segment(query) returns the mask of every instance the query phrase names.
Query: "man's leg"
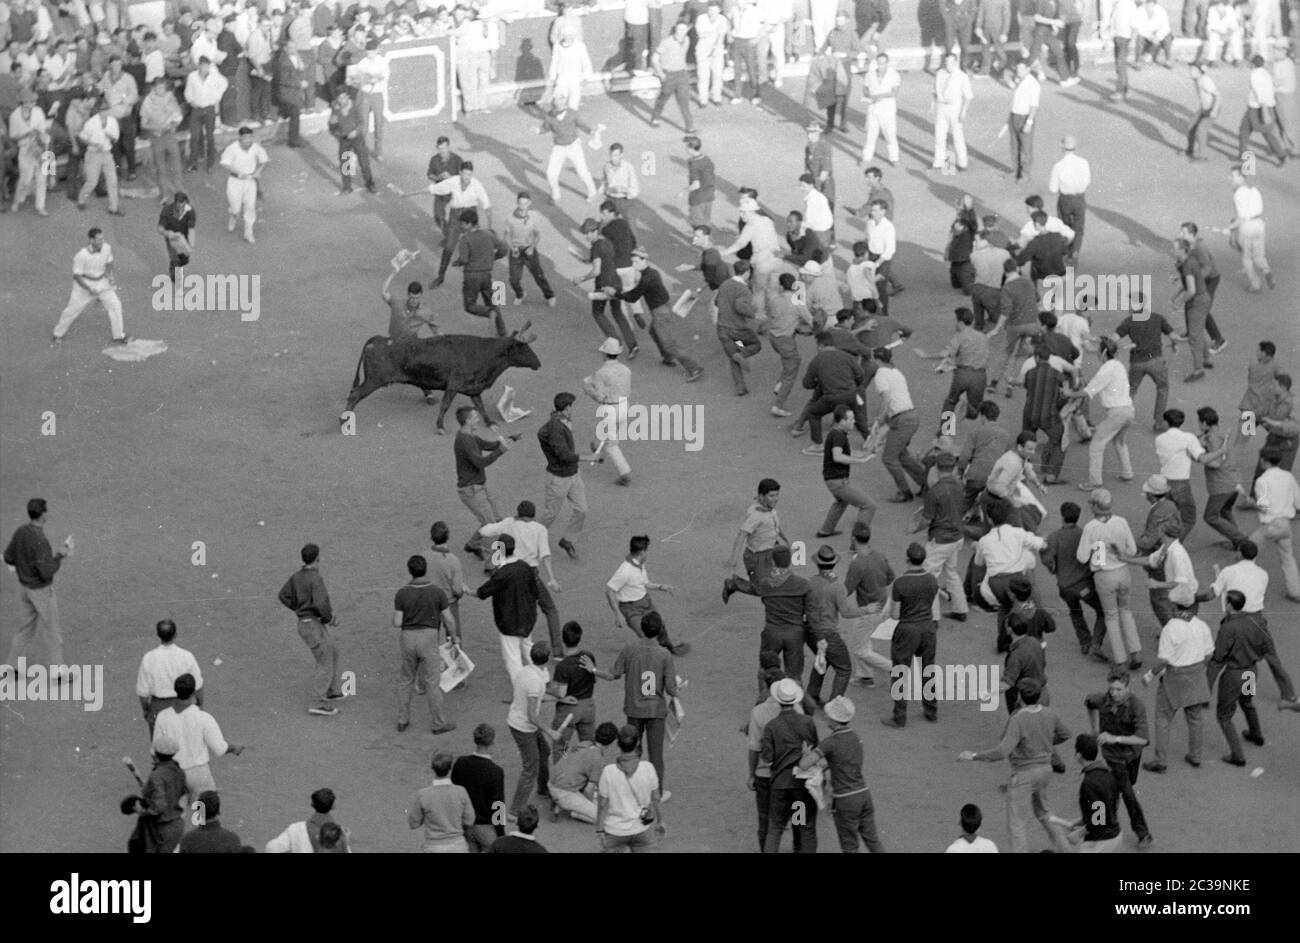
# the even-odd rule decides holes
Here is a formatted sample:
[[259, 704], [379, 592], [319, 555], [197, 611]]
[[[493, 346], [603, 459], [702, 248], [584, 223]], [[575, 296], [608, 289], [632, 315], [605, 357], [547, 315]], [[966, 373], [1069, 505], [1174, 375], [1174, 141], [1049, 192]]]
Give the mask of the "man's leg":
[[1052, 774], [1050, 766], [1036, 769], [1035, 784], [1032, 794], [1032, 803], [1035, 816], [1046, 831], [1055, 850], [1059, 853], [1068, 853], [1070, 848], [1060, 828], [1054, 824], [1050, 810], [1047, 805], [1046, 793]]
[[1081, 594], [1082, 586], [1071, 586], [1069, 587], [1058, 587], [1058, 592], [1062, 600], [1066, 605], [1071, 623], [1074, 630], [1082, 652], [1087, 655], [1091, 647], [1091, 633], [1083, 614]]
[[1151, 834], [1141, 805], [1136, 795], [1134, 787], [1140, 770], [1140, 756], [1128, 761], [1106, 760], [1113, 773], [1124, 805], [1130, 820], [1131, 828], [1140, 840]]
[[[413, 637], [414, 631], [399, 631], [399, 644], [401, 659], [397, 689], [397, 722], [399, 726], [409, 725], [411, 704], [416, 686], [417, 673], [421, 667], [419, 655]], [[305, 623], [299, 622], [300, 634]]]
[[1216, 717], [1229, 749], [1229, 755], [1235, 760], [1244, 760], [1244, 752], [1239, 734], [1234, 723], [1234, 718], [1242, 692], [1243, 672], [1230, 668], [1224, 671], [1219, 680], [1216, 705]]
[[949, 605], [952, 612], [958, 615], [968, 614], [969, 608], [964, 589], [964, 582], [958, 566], [963, 540], [959, 540], [941, 545], [929, 540], [926, 545], [926, 557], [924, 565], [926, 572], [935, 576], [941, 590], [946, 589], [949, 595]]
[[1294, 597], [1300, 596], [1300, 573], [1294, 553], [1290, 519], [1277, 519], [1259, 527], [1250, 537], [1256, 544], [1262, 546], [1262, 541], [1265, 537], [1276, 545], [1278, 552], [1287, 595]]
[[1154, 755], [1155, 763], [1162, 768], [1167, 765], [1167, 752], [1170, 726], [1177, 711], [1172, 707], [1163, 682], [1157, 690], [1155, 717]]
[[324, 627], [318, 620], [301, 620], [297, 623], [300, 636], [313, 655], [316, 667], [313, 679], [313, 691], [320, 706], [328, 706], [327, 696], [333, 689], [334, 680], [333, 673], [334, 656], [332, 644], [326, 639]]
[[80, 285], [74, 284], [68, 303], [62, 313], [53, 330], [53, 336], [60, 339], [65, 336], [67, 332], [88, 305], [95, 300], [95, 295], [84, 290]]
[[538, 605], [546, 619], [552, 650], [558, 652], [562, 650], [561, 625], [557, 607], [549, 589], [539, 571], [538, 576]]
[[523, 259], [529, 271], [545, 299], [550, 300], [555, 294], [542, 268], [540, 254], [535, 250], [524, 252]]
[[1202, 518], [1207, 525], [1227, 539], [1235, 547], [1245, 538], [1236, 525], [1232, 513], [1232, 509], [1239, 495], [1236, 491], [1225, 493], [1208, 495]]
[[542, 760], [538, 747], [536, 732], [521, 732], [510, 726], [510, 732], [520, 752], [521, 760], [521, 769], [510, 807], [510, 814], [517, 816], [522, 809], [528, 804], [537, 783]]
[[1008, 824], [1012, 853], [1028, 853], [1027, 822], [1033, 810], [1034, 783], [1031, 770], [1022, 769], [1013, 771], [1006, 790], [1007, 798]]
[[[495, 522], [501, 519], [485, 486], [474, 485], [458, 489], [458, 495], [465, 507], [469, 509], [480, 526]], [[467, 550], [481, 550], [486, 540], [476, 530], [466, 543]]]

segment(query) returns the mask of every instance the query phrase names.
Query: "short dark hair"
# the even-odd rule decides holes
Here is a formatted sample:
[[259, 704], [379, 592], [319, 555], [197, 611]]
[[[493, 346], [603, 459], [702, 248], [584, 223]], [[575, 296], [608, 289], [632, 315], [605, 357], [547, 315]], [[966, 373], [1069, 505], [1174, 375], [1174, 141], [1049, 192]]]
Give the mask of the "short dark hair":
[[982, 402], [979, 410], [979, 414], [990, 421], [997, 421], [1000, 416], [1000, 406], [995, 402], [987, 399]]
[[981, 809], [975, 804], [969, 803], [962, 806], [959, 814], [962, 831], [968, 834], [975, 834], [981, 827], [983, 818]]
[[428, 568], [428, 563], [424, 556], [420, 554], [413, 554], [408, 559], [406, 565], [409, 575], [415, 578], [423, 577], [427, 574]]
[[1029, 678], [1023, 678], [1017, 688], [1020, 700], [1025, 704], [1031, 706], [1039, 703], [1042, 695], [1042, 691], [1041, 687], [1035, 679]]
[[916, 567], [923, 564], [926, 558], [926, 550], [924, 546], [916, 542], [913, 542], [908, 545], [906, 552], [906, 557], [909, 563]]
[[1240, 611], [1244, 609], [1245, 601], [1244, 593], [1239, 590], [1231, 589], [1226, 592], [1224, 597], [1228, 607], [1233, 611]]
[[694, 226], [692, 231], [702, 233], [705, 235], [712, 235], [712, 227], [706, 224], [699, 224]]
[[776, 567], [783, 568], [789, 567], [791, 563], [791, 554], [789, 546], [779, 546], [772, 549], [772, 562]]
[[461, 172], [467, 170], [474, 171], [474, 165], [472, 161], [463, 161], [460, 168]]
[[532, 518], [536, 516], [536, 508], [533, 502], [527, 500], [519, 501], [516, 510], [516, 516], [520, 518]]
[[818, 346], [834, 346], [834, 338], [828, 331], [822, 330], [815, 334], [815, 341]]
[[853, 408], [845, 404], [840, 404], [835, 406], [833, 413], [833, 422], [841, 422], [846, 418], [854, 415]]
[[733, 274], [739, 276], [748, 274], [751, 268], [750, 263], [744, 259], [739, 259], [732, 265]]
[[1209, 426], [1216, 426], [1219, 422], [1219, 416], [1217, 412], [1213, 407], [1208, 406], [1204, 406], [1197, 409], [1197, 417], [1198, 421]]
[[1049, 331], [1055, 329], [1058, 323], [1058, 320], [1054, 312], [1049, 311], [1043, 311], [1038, 313], [1038, 321]]
[[450, 533], [448, 525], [443, 521], [435, 521], [430, 529], [430, 539], [433, 544], [445, 544], [449, 539]]
[[29, 519], [34, 520], [38, 519], [44, 515], [47, 511], [47, 501], [42, 498], [33, 498], [28, 501], [26, 507]]
[[655, 639], [660, 637], [664, 629], [662, 617], [656, 610], [652, 610], [643, 616], [641, 623], [641, 632], [645, 637]]
[[607, 199], [600, 203], [597, 211], [604, 212], [608, 212], [615, 215], [618, 215], [618, 209], [616, 205], [613, 201]]
[[420, 282], [416, 280], [413, 280], [408, 283], [407, 290], [408, 294], [423, 294], [423, 287]]
[[537, 807], [532, 804], [528, 804], [518, 811], [516, 825], [519, 832], [525, 835], [531, 835], [537, 828], [540, 820], [540, 816]]
[[1035, 194], [1025, 198], [1024, 202], [1026, 206], [1034, 208], [1036, 210], [1042, 210], [1044, 206], [1043, 198], [1039, 195]]
[[616, 741], [618, 737], [618, 727], [614, 723], [606, 721], [599, 724], [595, 730], [594, 739], [596, 743], [602, 746], [606, 746]]
[[199, 794], [197, 800], [203, 807], [205, 821], [219, 817], [221, 806], [219, 795], [215, 790], [207, 790]]
[[473, 412], [477, 411], [476, 407], [469, 405], [458, 407], [455, 413], [457, 424], [464, 425], [469, 415]]
[[571, 620], [562, 625], [561, 637], [564, 645], [568, 647], [572, 647], [576, 646], [580, 643], [583, 636], [583, 632], [582, 628], [578, 622]]
[[300, 558], [304, 564], [309, 565], [317, 561], [320, 551], [319, 546], [313, 543], [308, 543], [303, 546], [300, 551]]
[[512, 534], [504, 533], [499, 535], [496, 539], [501, 545], [507, 556], [512, 555], [516, 547], [516, 542]]
[[1278, 372], [1274, 376], [1273, 380], [1289, 391], [1292, 389], [1293, 381], [1290, 374], [1282, 372]]
[[1127, 685], [1131, 683], [1131, 676], [1127, 667], [1123, 665], [1112, 665], [1107, 674], [1107, 680], [1108, 684], [1116, 681], [1121, 681]]
[[534, 645], [530, 651], [530, 660], [533, 665], [544, 665], [550, 660], [551, 652], [549, 643], [545, 642], [539, 642]]
[[1275, 466], [1280, 465], [1283, 457], [1282, 451], [1276, 447], [1272, 446], [1267, 446], [1260, 451], [1259, 455], [1259, 459], [1267, 464]]
[[431, 763], [431, 767], [435, 775], [441, 778], [449, 774], [454, 763], [454, 757], [450, 752], [440, 751], [433, 755]]
[[1274, 357], [1276, 353], [1276, 346], [1273, 342], [1265, 340], [1260, 342], [1258, 345], [1258, 349], [1270, 358]]
[[973, 312], [968, 307], [959, 307], [955, 309], [955, 317], [957, 321], [964, 325], [969, 326], [973, 324], [974, 318]]
[[757, 494], [762, 495], [766, 495], [773, 491], [779, 491], [781, 487], [778, 481], [772, 478], [762, 478], [758, 484], [757, 490]]
[[892, 364], [892, 351], [885, 347], [876, 347], [873, 352], [874, 359], [882, 363], [888, 364]]
[[1016, 438], [1016, 445], [1021, 446], [1032, 442], [1037, 443], [1037, 437], [1035, 432], [1027, 431], [1021, 431]]
[[871, 527], [865, 523], [859, 523], [854, 526], [852, 534], [853, 540], [859, 543], [865, 544], [870, 542], [872, 535]]
[[473, 730], [472, 738], [475, 745], [479, 747], [489, 747], [493, 745], [495, 741], [495, 729], [491, 724], [485, 723], [479, 723]]
[[637, 535], [630, 538], [629, 543], [629, 553], [636, 554], [647, 550], [650, 542], [650, 537], [643, 535]]
[[450, 145], [450, 140], [448, 136], [442, 135], [437, 138], [435, 144], [438, 145], [446, 144]]
[[1258, 546], [1254, 541], [1247, 538], [1239, 542], [1236, 549], [1238, 553], [1243, 559], [1252, 560], [1256, 558], [1258, 554]]
[[472, 207], [461, 209], [458, 215], [458, 221], [463, 225], [477, 226], [479, 222], [478, 208]]
[[321, 788], [311, 794], [310, 800], [314, 810], [318, 813], [324, 814], [330, 812], [335, 804], [336, 798], [335, 794], [331, 788]]
[[788, 272], [784, 272], [779, 275], [778, 280], [781, 289], [785, 291], [793, 291], [796, 285], [797, 281], [796, 277], [792, 274]]
[[565, 391], [556, 394], [553, 400], [553, 407], [556, 412], [562, 411], [572, 405], [576, 400], [576, 396], [570, 392]]
[[1060, 508], [1060, 512], [1063, 522], [1067, 524], [1074, 524], [1079, 520], [1081, 512], [1080, 506], [1074, 502], [1064, 502]]
[[1075, 739], [1075, 751], [1087, 761], [1092, 761], [1096, 759], [1098, 754], [1098, 746], [1096, 737], [1089, 733], [1080, 733]]
[[163, 619], [156, 623], [156, 633], [159, 640], [165, 644], [170, 643], [175, 637], [177, 630], [176, 623], [170, 619]]
[[629, 724], [619, 728], [618, 733], [617, 740], [620, 750], [625, 753], [630, 753], [636, 751], [640, 742], [640, 730], [636, 727]]
[[196, 681], [193, 675], [189, 673], [184, 673], [176, 678], [173, 683], [173, 687], [177, 698], [183, 700], [189, 698], [195, 693], [196, 687]]
[[336, 848], [342, 839], [344, 834], [341, 826], [334, 822], [322, 823], [318, 838], [319, 842], [321, 848], [330, 849]]
[[1175, 428], [1181, 427], [1185, 420], [1185, 414], [1182, 410], [1176, 409], [1166, 409], [1162, 415], [1162, 420], [1169, 426]]

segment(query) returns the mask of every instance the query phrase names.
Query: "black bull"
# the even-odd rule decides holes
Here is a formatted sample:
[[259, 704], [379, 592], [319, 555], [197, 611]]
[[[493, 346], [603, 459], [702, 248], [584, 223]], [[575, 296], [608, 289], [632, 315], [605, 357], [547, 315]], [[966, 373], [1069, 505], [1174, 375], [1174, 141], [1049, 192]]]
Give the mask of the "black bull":
[[364, 398], [377, 390], [394, 383], [415, 385], [426, 393], [436, 390], [445, 391], [436, 423], [439, 432], [444, 431], [444, 417], [457, 394], [468, 396], [484, 418], [489, 421], [480, 395], [492, 386], [505, 370], [512, 367], [539, 369], [541, 363], [529, 344], [535, 339], [528, 335], [526, 327], [508, 337], [492, 338], [470, 335], [447, 335], [395, 343], [385, 336], [372, 336], [363, 347], [346, 407], [349, 412]]

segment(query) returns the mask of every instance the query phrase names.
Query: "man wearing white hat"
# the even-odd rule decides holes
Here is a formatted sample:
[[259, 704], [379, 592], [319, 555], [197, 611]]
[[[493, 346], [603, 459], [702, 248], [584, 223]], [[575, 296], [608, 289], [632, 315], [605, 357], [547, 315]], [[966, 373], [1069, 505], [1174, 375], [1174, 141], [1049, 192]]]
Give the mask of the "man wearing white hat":
[[135, 831], [128, 843], [128, 851], [164, 854], [174, 852], [185, 830], [184, 809], [180, 801], [186, 790], [186, 777], [175, 758], [180, 745], [175, 737], [163, 736], [155, 739], [152, 748], [156, 760], [140, 796], [133, 796], [123, 801], [123, 812], [133, 812], [139, 816]]
[[614, 463], [619, 476], [616, 483], [623, 485], [631, 483], [630, 467], [619, 445], [618, 432], [620, 411], [625, 411], [630, 394], [631, 375], [630, 368], [618, 359], [623, 350], [622, 344], [615, 338], [607, 337], [597, 350], [605, 356], [605, 363], [591, 375], [583, 379], [583, 391], [598, 404], [597, 445], [593, 445], [593, 449], [607, 455]]
[[842, 853], [858, 853], [860, 839], [872, 853], [884, 853], [885, 849], [877, 834], [872, 798], [862, 774], [863, 748], [860, 737], [849, 726], [855, 714], [855, 704], [841, 694], [828, 702], [824, 709], [831, 728], [830, 734], [800, 760], [799, 767], [806, 770], [824, 761], [831, 780], [833, 818]]
[[812, 854], [817, 852], [816, 818], [817, 806], [801, 779], [794, 776], [805, 751], [816, 746], [818, 741], [816, 726], [812, 719], [796, 712], [796, 705], [802, 701], [804, 691], [793, 678], [785, 678], [775, 683], [770, 690], [780, 707], [780, 713], [767, 724], [763, 731], [760, 751], [761, 761], [771, 767], [771, 802], [769, 810], [768, 826], [763, 853], [778, 854], [786, 826], [792, 826], [795, 852]]
[[804, 262], [799, 271], [800, 280], [806, 285], [806, 305], [812, 315], [814, 330], [823, 330], [828, 324], [833, 327], [835, 315], [845, 305], [832, 262], [828, 257], [824, 262], [811, 259]]
[[1188, 727], [1188, 752], [1184, 759], [1193, 767], [1200, 767], [1203, 736], [1202, 729], [1203, 714], [1210, 701], [1210, 691], [1205, 667], [1216, 649], [1209, 626], [1196, 615], [1195, 587], [1179, 585], [1170, 592], [1170, 599], [1176, 608], [1176, 615], [1166, 623], [1160, 632], [1156, 665], [1145, 673], [1142, 680], [1147, 684], [1158, 678], [1154, 746], [1154, 759], [1144, 762], [1143, 768], [1156, 774], [1167, 771], [1166, 756], [1171, 722], [1179, 710], [1185, 711]]
[[1057, 215], [1065, 225], [1075, 232], [1070, 245], [1070, 255], [1076, 258], [1081, 250], [1085, 223], [1086, 205], [1086, 192], [1091, 182], [1090, 166], [1088, 161], [1076, 154], [1077, 140], [1074, 135], [1067, 135], [1061, 140], [1062, 156], [1052, 167], [1049, 179], [1049, 191], [1057, 194]]

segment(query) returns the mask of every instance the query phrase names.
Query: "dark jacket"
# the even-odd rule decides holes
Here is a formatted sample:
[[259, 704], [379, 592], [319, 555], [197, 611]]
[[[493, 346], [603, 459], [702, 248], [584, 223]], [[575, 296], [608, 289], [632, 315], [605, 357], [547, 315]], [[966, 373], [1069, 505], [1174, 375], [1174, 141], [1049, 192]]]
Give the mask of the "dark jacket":
[[538, 434], [539, 443], [547, 461], [546, 469], [549, 474], [559, 477], [573, 477], [578, 471], [579, 458], [571, 429], [559, 415], [553, 412], [548, 422], [539, 429]]
[[54, 554], [41, 526], [30, 523], [18, 527], [3, 555], [5, 564], [15, 567], [20, 584], [25, 587], [35, 589], [50, 585], [62, 562], [62, 556]]
[[1079, 792], [1079, 804], [1084, 825], [1086, 841], [1102, 841], [1115, 838], [1121, 833], [1117, 813], [1119, 789], [1114, 774], [1106, 763], [1099, 758], [1084, 765]]
[[538, 601], [540, 594], [537, 572], [523, 561], [514, 560], [496, 569], [488, 581], [476, 591], [476, 595], [481, 599], [491, 598], [495, 624], [501, 635], [527, 637], [531, 632], [537, 619]]

